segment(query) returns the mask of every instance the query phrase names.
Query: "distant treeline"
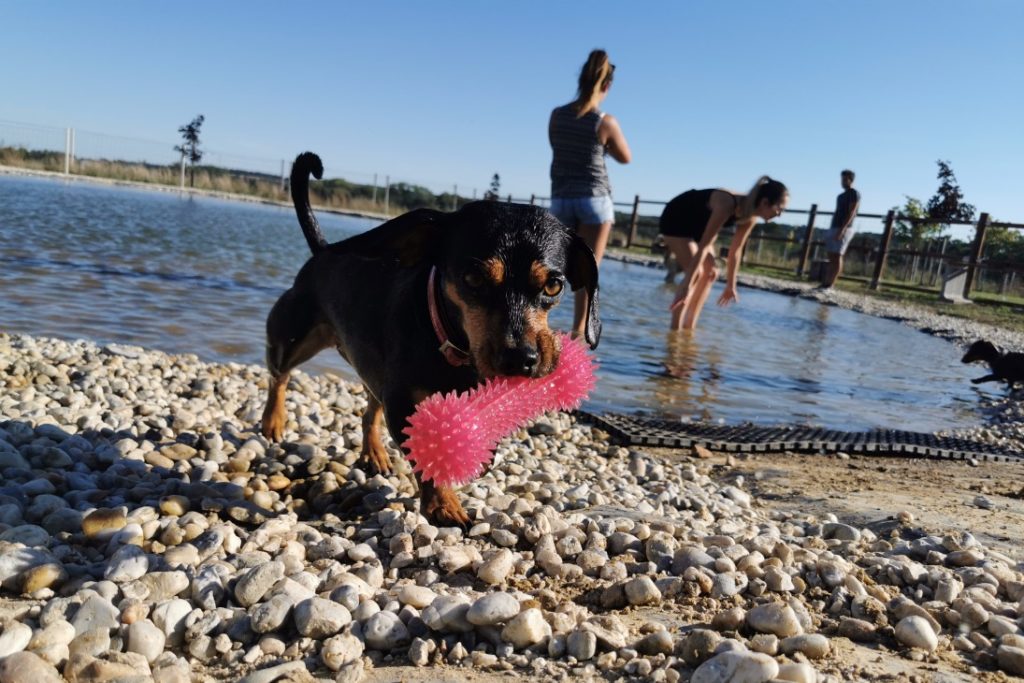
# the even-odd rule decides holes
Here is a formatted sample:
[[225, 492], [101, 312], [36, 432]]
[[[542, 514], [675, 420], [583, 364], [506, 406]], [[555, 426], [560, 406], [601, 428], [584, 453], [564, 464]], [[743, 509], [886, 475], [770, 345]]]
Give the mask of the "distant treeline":
[[[268, 174], [206, 165], [197, 165], [195, 171], [195, 188], [247, 195], [288, 202], [287, 188], [282, 188], [281, 177]], [[177, 186], [180, 181], [180, 166], [176, 164], [163, 165], [141, 162], [80, 158], [75, 160], [71, 170], [72, 174], [162, 185]], [[375, 193], [373, 185], [358, 184], [341, 179], [329, 179], [322, 181], [313, 181], [310, 187], [313, 203], [331, 208], [376, 212], [384, 212], [385, 187], [378, 186]], [[391, 184], [388, 194], [388, 205], [390, 213], [394, 214], [421, 207], [449, 210], [457, 203], [462, 204], [468, 200], [463, 197], [457, 198], [451, 193], [435, 194], [425, 187], [403, 183]], [[27, 150], [23, 148], [0, 146], [0, 164], [59, 173], [64, 171], [65, 156], [62, 152]]]

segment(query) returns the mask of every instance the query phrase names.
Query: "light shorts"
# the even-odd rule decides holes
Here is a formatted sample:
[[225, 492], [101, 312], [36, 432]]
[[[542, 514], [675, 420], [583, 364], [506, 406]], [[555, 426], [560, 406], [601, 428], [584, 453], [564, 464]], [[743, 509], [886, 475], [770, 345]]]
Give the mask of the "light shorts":
[[827, 253], [834, 254], [844, 255], [856, 232], [855, 227], [851, 224], [846, 230], [841, 241], [837, 238], [838, 228], [830, 228], [825, 240], [825, 248]]
[[565, 225], [575, 229], [580, 224], [591, 225], [601, 224], [614, 221], [614, 206], [611, 196], [583, 197], [551, 197], [549, 212]]

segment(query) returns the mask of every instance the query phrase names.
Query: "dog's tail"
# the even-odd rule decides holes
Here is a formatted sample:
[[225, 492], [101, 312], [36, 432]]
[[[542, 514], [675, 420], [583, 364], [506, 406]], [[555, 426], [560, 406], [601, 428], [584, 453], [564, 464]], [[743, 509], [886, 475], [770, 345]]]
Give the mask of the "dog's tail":
[[323, 165], [321, 159], [315, 154], [311, 152], [304, 152], [296, 157], [291, 172], [291, 194], [298, 219], [304, 235], [311, 250], [314, 255], [321, 251], [327, 244], [311, 206], [309, 199], [309, 174], [320, 180], [323, 176]]

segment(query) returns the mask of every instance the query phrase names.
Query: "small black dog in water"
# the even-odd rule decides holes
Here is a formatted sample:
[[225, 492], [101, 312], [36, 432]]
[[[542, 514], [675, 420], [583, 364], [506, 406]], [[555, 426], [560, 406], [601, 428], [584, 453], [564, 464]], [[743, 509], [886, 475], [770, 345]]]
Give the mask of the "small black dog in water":
[[975, 384], [993, 381], [1003, 381], [1012, 386], [1019, 383], [1024, 385], [1024, 353], [1003, 353], [992, 343], [984, 340], [980, 340], [973, 343], [962, 358], [962, 363], [969, 363], [983, 361], [990, 366], [991, 374], [971, 380]]

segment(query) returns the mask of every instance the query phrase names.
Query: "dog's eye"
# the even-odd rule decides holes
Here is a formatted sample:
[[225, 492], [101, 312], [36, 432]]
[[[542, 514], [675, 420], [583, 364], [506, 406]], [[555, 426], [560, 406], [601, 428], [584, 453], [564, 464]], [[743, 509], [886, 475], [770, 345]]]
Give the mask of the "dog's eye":
[[543, 290], [545, 295], [551, 297], [556, 297], [562, 292], [563, 284], [561, 280], [556, 278], [551, 278], [545, 285]]
[[484, 282], [484, 279], [482, 275], [473, 271], [468, 271], [463, 277], [465, 283], [470, 287], [475, 289], [483, 286]]

